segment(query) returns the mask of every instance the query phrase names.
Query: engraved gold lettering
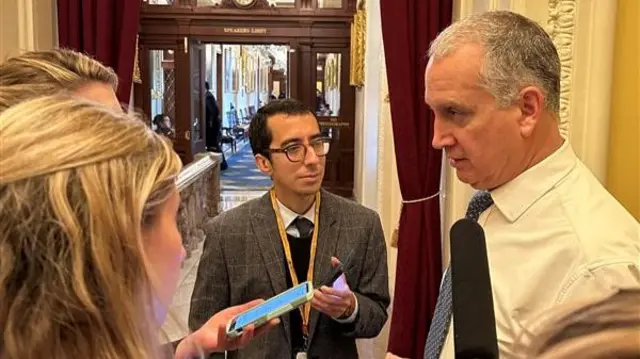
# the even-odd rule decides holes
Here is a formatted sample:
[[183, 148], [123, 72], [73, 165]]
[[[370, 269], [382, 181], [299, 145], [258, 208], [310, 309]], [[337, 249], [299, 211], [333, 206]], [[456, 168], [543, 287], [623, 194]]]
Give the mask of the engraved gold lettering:
[[265, 28], [223, 28], [223, 32], [225, 33], [242, 34], [267, 34], [268, 30]]

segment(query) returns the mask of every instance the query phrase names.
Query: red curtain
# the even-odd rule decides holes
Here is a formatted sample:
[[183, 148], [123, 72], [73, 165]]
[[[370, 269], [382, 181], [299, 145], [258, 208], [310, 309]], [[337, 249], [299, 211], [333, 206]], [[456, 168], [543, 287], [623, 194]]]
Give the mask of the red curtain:
[[119, 78], [118, 99], [124, 103], [129, 103], [133, 73], [136, 41], [138, 30], [141, 0], [57, 0], [59, 43], [60, 48], [68, 48], [89, 54], [99, 61], [115, 70]]
[[[439, 191], [442, 153], [430, 147], [433, 135], [433, 115], [424, 102], [424, 73], [427, 61], [427, 51], [430, 43], [438, 33], [451, 23], [452, 11], [452, 0], [381, 0], [381, 20], [388, 79], [390, 104], [399, 179], [402, 196], [405, 201], [421, 199], [435, 194]], [[428, 200], [404, 205], [400, 218], [397, 267], [393, 310], [388, 350], [396, 356], [415, 359], [423, 358], [424, 346], [430, 322], [437, 299], [442, 270], [439, 197]]]

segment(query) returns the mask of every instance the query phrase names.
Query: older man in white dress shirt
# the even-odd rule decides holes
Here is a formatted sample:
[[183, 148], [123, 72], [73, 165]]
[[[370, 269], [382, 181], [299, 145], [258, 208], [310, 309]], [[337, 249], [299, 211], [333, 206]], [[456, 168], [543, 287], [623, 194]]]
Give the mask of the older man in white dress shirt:
[[[517, 358], [522, 352], [517, 339], [523, 329], [540, 313], [560, 303], [607, 293], [616, 288], [640, 285], [640, 227], [637, 221], [610, 195], [577, 157], [568, 142], [560, 136], [559, 128], [560, 60], [551, 39], [538, 24], [522, 16], [509, 12], [490, 12], [472, 16], [453, 24], [436, 38], [429, 51], [430, 60], [425, 73], [425, 101], [435, 112], [433, 147], [444, 149], [459, 179], [480, 191], [476, 197], [485, 200], [476, 218], [486, 233], [494, 301], [500, 358]], [[454, 358], [450, 276], [445, 275], [425, 351], [425, 359]]]

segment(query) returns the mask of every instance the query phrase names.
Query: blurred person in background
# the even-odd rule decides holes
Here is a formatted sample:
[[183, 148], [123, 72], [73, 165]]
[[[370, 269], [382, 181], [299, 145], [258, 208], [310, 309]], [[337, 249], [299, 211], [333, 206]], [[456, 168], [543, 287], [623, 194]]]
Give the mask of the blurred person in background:
[[548, 313], [530, 333], [530, 338], [522, 338], [527, 354], [526, 358], [547, 359], [640, 359], [640, 288], [635, 289], [623, 289], [603, 299], [575, 302], [557, 308]]
[[167, 115], [161, 114], [157, 114], [153, 119], [154, 131], [159, 134], [163, 135], [174, 140], [175, 136], [175, 131], [172, 124], [171, 118]]

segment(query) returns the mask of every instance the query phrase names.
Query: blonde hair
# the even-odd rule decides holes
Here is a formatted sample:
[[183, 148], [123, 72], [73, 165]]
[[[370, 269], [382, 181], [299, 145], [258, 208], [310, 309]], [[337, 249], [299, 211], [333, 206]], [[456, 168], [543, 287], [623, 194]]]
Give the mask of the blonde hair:
[[118, 84], [118, 78], [114, 71], [87, 55], [67, 49], [52, 49], [54, 50], [28, 52], [16, 57], [10, 58], [0, 65], [0, 86], [4, 86], [3, 93], [0, 97], [0, 112], [13, 105], [29, 98], [40, 96], [52, 95], [64, 90], [73, 91], [88, 83], [95, 82], [103, 83], [111, 86], [116, 91]]
[[7, 359], [44, 357], [54, 358], [131, 359], [159, 357], [158, 326], [152, 312], [154, 278], [144, 253], [142, 229], [152, 223], [161, 206], [176, 190], [175, 179], [181, 168], [181, 162], [168, 142], [137, 119], [99, 105], [62, 95], [27, 100], [0, 113], [0, 266], [0, 326], [3, 332], [0, 342], [0, 357]]
[[523, 338], [523, 345], [529, 349], [527, 358], [546, 359], [571, 359], [576, 358], [587, 359], [623, 359], [640, 358], [640, 289], [622, 290], [611, 296], [604, 299], [573, 303], [558, 308], [547, 314], [529, 334], [531, 338]]

